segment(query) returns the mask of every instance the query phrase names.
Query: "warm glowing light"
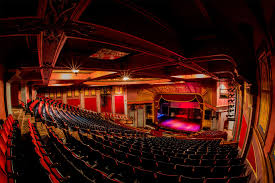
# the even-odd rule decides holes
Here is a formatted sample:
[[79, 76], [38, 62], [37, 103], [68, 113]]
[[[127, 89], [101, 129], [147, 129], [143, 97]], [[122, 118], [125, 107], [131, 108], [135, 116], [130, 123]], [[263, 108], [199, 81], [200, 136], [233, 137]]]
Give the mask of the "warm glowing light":
[[172, 76], [170, 77], [185, 79], [197, 79], [206, 78], [210, 78], [210, 76], [203, 74], [191, 74], [187, 75], [180, 75]]
[[71, 83], [65, 83], [61, 84], [50, 84], [47, 86], [71, 86], [73, 84]]
[[76, 74], [80, 71], [77, 69], [72, 69], [72, 72]]
[[118, 78], [114, 79], [105, 79], [99, 80], [87, 81], [82, 84], [91, 85], [98, 85], [102, 86], [113, 85], [123, 85], [140, 84], [151, 84], [162, 83], [166, 83], [170, 81], [169, 79], [151, 78], [129, 78], [129, 80], [123, 80], [123, 78]]
[[129, 76], [123, 76], [122, 80], [123, 79], [125, 81], [129, 80], [130, 79]]
[[71, 70], [53, 70], [50, 80], [82, 80], [93, 79], [99, 77], [105, 76], [108, 75], [113, 74], [116, 72], [104, 71], [99, 71], [83, 70], [73, 69]]

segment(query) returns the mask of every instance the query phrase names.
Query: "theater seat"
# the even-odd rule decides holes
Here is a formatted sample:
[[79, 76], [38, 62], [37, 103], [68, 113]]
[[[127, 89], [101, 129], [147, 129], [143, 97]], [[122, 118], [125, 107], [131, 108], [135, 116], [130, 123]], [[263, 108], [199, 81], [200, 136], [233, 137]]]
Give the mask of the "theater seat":
[[248, 183], [249, 179], [250, 179], [250, 175], [246, 175], [248, 176], [244, 176], [232, 177], [229, 179], [228, 183]]
[[168, 182], [173, 183], [175, 183], [179, 182], [180, 178], [180, 177], [179, 175], [167, 174], [166, 174], [159, 172], [157, 174], [157, 182], [160, 183], [170, 183]]
[[157, 174], [149, 170], [145, 170], [141, 168], [136, 168], [134, 169], [135, 171], [135, 175], [137, 182], [148, 183], [153, 183], [157, 181]]
[[206, 183], [227, 183], [228, 182], [228, 178], [207, 178], [205, 182]]
[[204, 179], [202, 178], [194, 178], [182, 176], [180, 176], [180, 182], [183, 183], [204, 183]]

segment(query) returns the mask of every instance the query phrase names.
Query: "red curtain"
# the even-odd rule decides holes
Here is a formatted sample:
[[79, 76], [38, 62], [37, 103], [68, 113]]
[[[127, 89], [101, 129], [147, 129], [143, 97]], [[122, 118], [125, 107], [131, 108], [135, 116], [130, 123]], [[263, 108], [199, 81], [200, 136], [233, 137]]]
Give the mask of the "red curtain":
[[75, 106], [79, 106], [80, 104], [80, 99], [67, 99], [67, 104]]
[[124, 114], [124, 96], [115, 96], [115, 113], [122, 114]]
[[97, 112], [97, 108], [96, 97], [92, 98], [85, 98], [85, 109], [91, 110]]
[[101, 112], [107, 112], [111, 113], [112, 112], [111, 109], [111, 102], [112, 104], [111, 100], [111, 96], [102, 96], [101, 99]]

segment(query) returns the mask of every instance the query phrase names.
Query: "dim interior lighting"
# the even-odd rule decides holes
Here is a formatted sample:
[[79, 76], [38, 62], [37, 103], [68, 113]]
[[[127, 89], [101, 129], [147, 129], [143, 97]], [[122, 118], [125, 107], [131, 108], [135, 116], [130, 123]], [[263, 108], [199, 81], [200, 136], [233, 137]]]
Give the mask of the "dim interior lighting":
[[130, 79], [129, 76], [123, 76], [122, 80], [126, 81]]

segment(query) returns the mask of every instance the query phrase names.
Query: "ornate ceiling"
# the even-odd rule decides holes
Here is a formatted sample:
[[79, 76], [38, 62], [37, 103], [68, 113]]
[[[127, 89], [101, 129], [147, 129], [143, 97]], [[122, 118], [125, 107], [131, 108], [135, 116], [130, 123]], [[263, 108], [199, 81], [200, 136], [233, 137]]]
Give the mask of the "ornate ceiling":
[[[17, 2], [1, 1], [0, 6], [0, 43], [1, 51], [0, 58], [12, 77], [16, 72], [21, 79], [39, 86], [70, 83], [74, 85], [82, 85], [86, 83], [101, 82], [112, 84], [116, 84], [117, 81], [108, 81], [119, 77], [122, 71], [131, 72], [131, 77], [161, 80], [176, 82], [187, 81], [197, 74], [204, 77], [195, 77], [195, 80], [230, 78], [237, 78], [241, 75], [251, 81], [255, 80], [256, 65], [255, 61], [256, 51], [263, 42], [269, 42], [268, 37], [270, 30], [265, 30], [263, 24], [271, 20], [273, 3], [269, 4], [264, 0], [260, 3], [237, 0], [222, 2], [218, 0], [184, 0], [180, 1], [176, 0], [151, 1], [137, 0], [30, 0], [26, 2]], [[61, 71], [66, 70], [71, 60], [76, 60], [80, 71], [78, 75], [66, 73], [66, 77], [61, 76]], [[265, 10], [265, 14], [260, 14]]]

